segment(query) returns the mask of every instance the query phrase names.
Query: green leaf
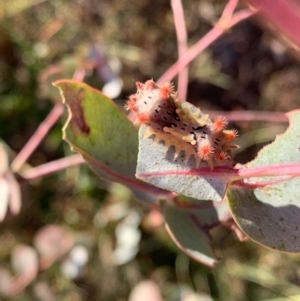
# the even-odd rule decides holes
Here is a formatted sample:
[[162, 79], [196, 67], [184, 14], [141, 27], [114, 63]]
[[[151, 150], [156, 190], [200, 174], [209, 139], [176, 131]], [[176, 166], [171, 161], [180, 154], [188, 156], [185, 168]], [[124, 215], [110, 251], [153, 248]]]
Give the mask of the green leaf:
[[210, 266], [214, 266], [218, 261], [214, 254], [212, 249], [210, 245], [210, 237], [208, 231], [207, 224], [205, 223], [201, 224], [200, 220], [198, 219], [197, 214], [194, 214], [188, 210], [182, 209], [167, 203], [164, 206], [164, 214], [165, 218], [166, 228], [171, 237], [176, 244], [181, 250], [194, 259], [206, 265]]
[[139, 146], [138, 163], [136, 177], [146, 182], [161, 188], [182, 194], [186, 196], [200, 200], [207, 200], [221, 202], [225, 196], [228, 182], [230, 179], [230, 174], [225, 172], [226, 168], [214, 168], [214, 170], [210, 170], [205, 162], [199, 167], [197, 169], [195, 160], [191, 159], [187, 162], [186, 162], [182, 152], [176, 159], [175, 156], [175, 147], [171, 146], [168, 150], [162, 141], [158, 142], [154, 142], [153, 137], [143, 138], [147, 127], [141, 126], [139, 133]]
[[[254, 240], [263, 245], [279, 251], [292, 252], [300, 252], [300, 200], [299, 196], [300, 186], [300, 178], [297, 177], [290, 180], [254, 189], [234, 186], [229, 189], [228, 195], [229, 203], [234, 219], [243, 231]], [[255, 160], [248, 164], [249, 167], [259, 167], [277, 164], [300, 163], [300, 111], [294, 111], [288, 114], [290, 125], [286, 132], [280, 136], [271, 144], [262, 149]], [[257, 183], [271, 179], [270, 177], [260, 177], [249, 181]], [[278, 181], [283, 178], [277, 177]]]
[[145, 199], [149, 200], [149, 193], [163, 194], [165, 192], [140, 181], [135, 178], [135, 173], [137, 158], [138, 143], [137, 132], [132, 124], [114, 102], [99, 91], [96, 90], [81, 82], [70, 80], [59, 80], [53, 84], [60, 89], [64, 103], [68, 106], [69, 117], [63, 130], [63, 137], [70, 145], [73, 150], [80, 153], [94, 171], [100, 177], [110, 181], [119, 182], [133, 189], [141, 195]]
[[226, 222], [231, 219], [232, 221], [232, 216], [230, 211], [226, 199], [222, 202], [218, 203], [214, 202], [208, 202], [205, 200], [199, 200], [191, 198], [186, 197], [181, 194], [178, 198], [174, 198], [173, 201], [174, 205], [175, 205], [196, 217], [201, 225], [207, 229], [212, 228], [218, 225], [223, 222]]

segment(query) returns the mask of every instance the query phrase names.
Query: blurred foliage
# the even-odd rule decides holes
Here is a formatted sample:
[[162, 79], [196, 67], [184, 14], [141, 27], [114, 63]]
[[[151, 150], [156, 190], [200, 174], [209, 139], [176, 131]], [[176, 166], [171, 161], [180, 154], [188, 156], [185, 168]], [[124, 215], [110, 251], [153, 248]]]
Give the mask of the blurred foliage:
[[[176, 248], [167, 235], [158, 209], [139, 203], [126, 188], [98, 180], [86, 166], [80, 166], [29, 184], [22, 183], [23, 196], [22, 213], [16, 217], [8, 216], [0, 226], [0, 291], [5, 295], [5, 283], [9, 283], [10, 275], [21, 271], [10, 261], [19, 256], [21, 245], [35, 263], [35, 254], [28, 246], [33, 246], [38, 250], [39, 260], [44, 259], [36, 241], [40, 230], [52, 224], [59, 226], [55, 231], [44, 234], [46, 242], [59, 247], [61, 241], [70, 241], [53, 260], [52, 265], [48, 253], [32, 283], [14, 297], [0, 297], [5, 300], [127, 300], [134, 286], [145, 278], [157, 282], [164, 300], [187, 300], [193, 291], [197, 294], [193, 300], [243, 301], [300, 300], [300, 257], [296, 255], [286, 255], [268, 250], [250, 241], [242, 243], [227, 228], [219, 227], [213, 231], [215, 249], [222, 262], [212, 270], [193, 261]], [[118, 72], [123, 82], [123, 91], [116, 101], [121, 104], [135, 90], [134, 81], [159, 77], [177, 58], [176, 38], [169, 1], [139, 1], [101, 0], [53, 0], [49, 1], [33, 0], [1, 0], [0, 5], [0, 136], [14, 152], [19, 152], [59, 98], [49, 84], [54, 78], [71, 76], [71, 69], [90, 60], [90, 49], [96, 45], [102, 50], [113, 72]], [[290, 110], [300, 106], [298, 94], [300, 77], [299, 63], [289, 53], [287, 49], [272, 36], [250, 21], [245, 21], [215, 43], [205, 54], [206, 60], [201, 56], [191, 64], [188, 100], [205, 109], [238, 110]], [[190, 43], [195, 42], [208, 31], [223, 9], [225, 2], [204, 0], [198, 1], [186, 0], [184, 5]], [[61, 141], [61, 124], [57, 124], [28, 162], [34, 166], [62, 157], [70, 153], [68, 146]], [[84, 81], [101, 89], [105, 82], [95, 69], [90, 69]], [[238, 155], [237, 162], [247, 162], [255, 156], [261, 145], [254, 145]], [[250, 132], [269, 125], [262, 123], [243, 122], [236, 125], [243, 131]], [[122, 244], [120, 235], [127, 238], [131, 245]], [[129, 255], [122, 262], [120, 255]]]

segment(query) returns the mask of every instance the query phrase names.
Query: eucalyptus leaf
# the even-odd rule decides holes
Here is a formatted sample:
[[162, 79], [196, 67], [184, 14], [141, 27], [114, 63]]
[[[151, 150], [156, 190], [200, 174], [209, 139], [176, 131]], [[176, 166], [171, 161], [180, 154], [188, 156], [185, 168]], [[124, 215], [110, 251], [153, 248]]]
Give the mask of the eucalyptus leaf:
[[[153, 201], [160, 194], [164, 194], [165, 191], [149, 185], [140, 181], [135, 178], [135, 174], [137, 158], [138, 144], [137, 132], [132, 124], [114, 102], [99, 91], [96, 90], [81, 82], [70, 80], [61, 80], [54, 83], [60, 90], [63, 97], [63, 101], [67, 105], [69, 113], [69, 118], [63, 130], [63, 138], [69, 143], [73, 150], [81, 154], [98, 176], [107, 180], [121, 183], [137, 191], [142, 198]], [[153, 198], [151, 193], [155, 195]]]
[[[225, 196], [228, 182], [231, 176], [225, 174], [216, 168], [211, 171], [205, 162], [199, 167], [196, 166], [196, 160], [192, 157], [187, 161], [182, 151], [177, 157], [175, 146], [166, 147], [163, 141], [155, 141], [153, 136], [145, 137], [146, 127], [142, 126], [139, 132], [139, 151], [136, 177], [148, 183], [159, 187], [168, 190], [193, 198], [200, 200], [205, 200], [221, 202]], [[203, 168], [202, 173], [201, 168]]]
[[[228, 194], [229, 203], [234, 219], [242, 230], [252, 239], [265, 246], [279, 251], [290, 252], [300, 252], [300, 200], [299, 196], [300, 186], [300, 177], [295, 178], [282, 182], [254, 189], [235, 186], [230, 187]], [[275, 141], [264, 148], [260, 151], [256, 159], [249, 163], [247, 166], [252, 167], [259, 167], [277, 164], [300, 163], [300, 110], [288, 113], [290, 125], [285, 133], [277, 137]], [[257, 183], [271, 179], [271, 177], [258, 177], [247, 181]], [[274, 179], [281, 180], [279, 176]]]
[[173, 240], [180, 249], [188, 255], [198, 261], [209, 266], [214, 266], [218, 261], [210, 245], [210, 238], [207, 227], [198, 220], [197, 216], [192, 214], [189, 210], [182, 209], [176, 206], [169, 204], [164, 204], [164, 213], [166, 225], [167, 230]]

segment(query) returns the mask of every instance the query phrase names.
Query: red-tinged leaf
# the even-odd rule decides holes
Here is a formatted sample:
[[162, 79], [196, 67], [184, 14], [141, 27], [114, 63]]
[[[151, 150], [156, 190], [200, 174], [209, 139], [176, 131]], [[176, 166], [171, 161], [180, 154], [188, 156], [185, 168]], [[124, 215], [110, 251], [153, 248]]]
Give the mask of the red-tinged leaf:
[[69, 110], [69, 118], [63, 130], [63, 137], [71, 146], [73, 150], [79, 152], [98, 176], [107, 180], [121, 183], [129, 187], [138, 192], [144, 199], [153, 201], [155, 198], [151, 197], [150, 192], [157, 194], [166, 193], [160, 189], [146, 184], [136, 179], [135, 174], [138, 147], [137, 132], [132, 124], [114, 102], [99, 91], [96, 90], [83, 83], [70, 80], [60, 80], [55, 83], [62, 93], [63, 99]]
[[300, 20], [300, 7], [299, 2], [292, 0], [272, 0], [272, 6], [269, 0], [246, 0], [252, 8], [258, 8], [257, 17], [261, 19], [264, 26], [266, 26], [277, 34], [279, 34], [279, 36], [284, 42], [288, 42], [291, 47], [300, 49], [300, 43], [299, 28], [298, 28]]
[[198, 223], [207, 229], [212, 228], [233, 218], [230, 211], [226, 200], [220, 203], [203, 201], [204, 200], [199, 200], [182, 196], [178, 196], [180, 197], [173, 199], [173, 204], [179, 208], [191, 214], [198, 219]]
[[197, 220], [197, 224], [207, 230], [211, 229], [221, 224], [222, 225], [229, 228], [234, 231], [240, 241], [244, 241], [248, 239], [248, 236], [245, 235], [236, 224], [232, 217], [231, 212], [229, 208], [227, 198], [220, 203], [203, 201], [185, 197], [181, 196], [174, 199], [174, 205], [178, 206], [191, 214], [193, 218]]
[[164, 204], [164, 211], [166, 226], [166, 228], [171, 237], [176, 244], [181, 250], [194, 259], [206, 265], [210, 266], [214, 266], [218, 261], [214, 254], [212, 249], [210, 245], [210, 238], [207, 227], [205, 227], [205, 223], [200, 224], [199, 220], [196, 215], [195, 215], [188, 210], [180, 209], [179, 207], [168, 204]]
[[182, 151], [176, 159], [175, 147], [166, 148], [162, 141], [154, 141], [152, 136], [145, 138], [146, 127], [142, 126], [139, 132], [139, 151], [136, 177], [146, 182], [164, 189], [172, 191], [190, 197], [201, 200], [207, 200], [221, 202], [225, 195], [228, 183], [231, 179], [232, 169], [224, 167], [217, 167], [211, 170], [205, 162], [196, 168], [196, 163], [193, 157], [187, 160], [184, 158], [184, 154]]
[[[284, 182], [256, 188], [255, 189], [236, 186], [230, 187], [228, 194], [229, 204], [234, 218], [240, 228], [252, 239], [265, 246], [279, 251], [290, 252], [300, 252], [300, 201], [299, 197], [300, 185], [300, 177], [296, 177]], [[277, 164], [283, 164], [300, 163], [300, 110], [287, 113], [290, 122], [290, 126], [285, 133], [277, 137], [275, 141], [264, 148], [260, 151], [256, 159], [249, 163], [247, 166], [252, 167], [260, 167]], [[260, 177], [247, 180], [252, 184], [264, 182], [270, 179], [274, 180], [283, 178], [281, 177]]]

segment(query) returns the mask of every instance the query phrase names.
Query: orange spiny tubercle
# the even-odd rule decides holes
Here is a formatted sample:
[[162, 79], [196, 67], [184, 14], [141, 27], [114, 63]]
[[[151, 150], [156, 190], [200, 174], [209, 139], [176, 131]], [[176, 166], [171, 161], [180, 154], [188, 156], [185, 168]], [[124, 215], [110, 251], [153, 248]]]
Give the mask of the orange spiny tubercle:
[[209, 160], [214, 152], [214, 148], [208, 143], [207, 144], [200, 146], [198, 152], [199, 157], [204, 160]]
[[[208, 115], [203, 114], [200, 109], [187, 102], [178, 101], [176, 91], [171, 83], [167, 82], [160, 86], [151, 79], [144, 83], [136, 82], [137, 92], [130, 96], [124, 108], [134, 113], [133, 121], [137, 126], [146, 125], [154, 131], [156, 138], [160, 133], [164, 134], [164, 140], [166, 147], [175, 146], [176, 153], [184, 152], [187, 159], [191, 156], [195, 156], [197, 165], [202, 159], [211, 169], [218, 165], [232, 165], [232, 160], [231, 149], [239, 147], [233, 143], [239, 133], [235, 130], [225, 130], [228, 124], [226, 118], [222, 116], [217, 117], [213, 123], [210, 119]], [[153, 142], [159, 142], [154, 139]]]
[[216, 132], [220, 132], [225, 129], [228, 124], [228, 122], [225, 117], [221, 116], [219, 116], [215, 121], [213, 124], [213, 130]]
[[151, 116], [149, 114], [143, 113], [141, 115], [140, 113], [135, 121], [135, 124], [140, 125], [149, 123], [151, 119]]
[[232, 159], [230, 157], [226, 152], [223, 151], [217, 154], [216, 155], [216, 160], [220, 162], [224, 162], [224, 161]]
[[149, 80], [145, 82], [145, 88], [148, 89], [152, 89], [156, 87], [156, 85], [154, 81], [153, 80]]
[[230, 141], [232, 141], [236, 139], [238, 135], [238, 134], [237, 130], [233, 129], [235, 130], [226, 130], [222, 132], [225, 134], [225, 140]]
[[134, 97], [130, 97], [130, 99], [126, 102], [125, 107], [126, 110], [136, 111], [136, 106], [135, 108], [136, 100]]
[[139, 90], [143, 89], [144, 85], [144, 84], [140, 82], [136, 82], [136, 86], [138, 90]]
[[165, 82], [167, 83], [164, 83], [160, 89], [160, 96], [163, 98], [167, 98], [165, 99], [169, 98], [174, 91], [174, 87], [173, 86], [170, 82]]

